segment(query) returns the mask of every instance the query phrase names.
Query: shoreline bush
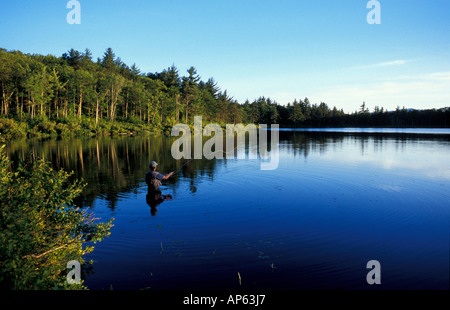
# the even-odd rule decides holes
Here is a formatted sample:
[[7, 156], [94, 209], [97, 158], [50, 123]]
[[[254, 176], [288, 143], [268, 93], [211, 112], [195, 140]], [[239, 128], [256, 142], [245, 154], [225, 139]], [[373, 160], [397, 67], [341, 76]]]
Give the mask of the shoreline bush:
[[70, 284], [66, 282], [67, 272], [67, 263], [72, 260], [78, 261], [85, 269], [93, 262], [87, 262], [82, 258], [86, 254], [92, 252], [94, 248], [93, 244], [100, 241], [109, 235], [113, 219], [109, 220], [105, 223], [96, 223], [92, 215], [87, 210], [74, 207], [74, 199], [81, 193], [85, 186], [81, 179], [70, 183], [69, 179], [72, 174], [62, 170], [54, 171], [48, 163], [43, 160], [29, 157], [13, 170], [10, 161], [4, 153], [2, 145], [0, 149], [0, 202], [2, 207], [0, 211], [0, 288], [12, 290], [88, 289], [82, 284]]

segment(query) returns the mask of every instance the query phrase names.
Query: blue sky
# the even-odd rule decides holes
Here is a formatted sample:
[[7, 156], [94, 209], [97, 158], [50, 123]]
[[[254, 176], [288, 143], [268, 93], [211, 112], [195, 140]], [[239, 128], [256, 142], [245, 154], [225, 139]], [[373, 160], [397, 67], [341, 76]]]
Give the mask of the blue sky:
[[0, 0], [0, 47], [30, 53], [61, 55], [72, 48], [82, 51], [89, 47], [96, 59], [109, 47], [128, 65], [135, 63], [144, 72], [159, 72], [175, 63], [183, 76], [190, 66], [194, 66], [204, 81], [213, 76], [220, 87], [240, 102], [264, 96], [283, 104], [307, 97], [314, 103], [326, 102], [330, 107], [342, 108], [347, 112], [356, 111], [364, 100], [371, 111], [376, 106], [393, 109], [397, 106], [411, 108], [438, 108], [450, 106], [450, 1], [444, 0], [381, 0], [381, 25], [369, 25], [365, 19], [369, 11], [366, 0], [311, 0], [307, 1], [271, 0], [171, 0], [157, 1], [81, 0], [81, 25], [69, 25], [65, 19], [69, 11], [66, 0], [33, 1], [15, 0]]

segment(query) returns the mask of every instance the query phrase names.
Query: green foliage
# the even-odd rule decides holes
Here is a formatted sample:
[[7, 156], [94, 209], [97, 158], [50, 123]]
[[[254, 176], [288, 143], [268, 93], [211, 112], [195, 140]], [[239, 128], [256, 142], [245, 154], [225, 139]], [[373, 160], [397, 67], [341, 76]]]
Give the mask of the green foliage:
[[52, 121], [49, 121], [47, 117], [44, 115], [42, 116], [38, 116], [33, 119], [29, 124], [30, 130], [28, 135], [31, 136], [50, 136], [58, 134], [55, 130], [56, 122]]
[[71, 136], [71, 132], [72, 133], [68, 125], [67, 125], [63, 123], [57, 123], [55, 127], [55, 130], [58, 136], [63, 137], [67, 137]]
[[112, 122], [106, 119], [99, 120], [96, 125], [95, 119], [84, 116], [81, 119], [77, 117], [70, 117], [51, 120], [44, 116], [37, 116], [31, 122], [21, 121], [17, 121], [13, 119], [0, 118], [0, 133], [4, 139], [9, 140], [17, 138], [35, 138], [60, 137], [64, 138], [94, 136], [119, 135], [145, 135], [157, 131], [161, 131], [168, 126], [141, 123], [138, 118], [134, 117], [129, 120], [123, 119]]
[[84, 264], [83, 256], [93, 250], [92, 243], [100, 241], [109, 234], [112, 226], [112, 219], [105, 223], [95, 223], [92, 214], [73, 206], [73, 201], [82, 191], [85, 186], [82, 181], [68, 182], [71, 174], [62, 170], [54, 171], [49, 164], [42, 160], [29, 157], [26, 161], [19, 163], [18, 167], [13, 170], [10, 162], [1, 148], [0, 153], [0, 197], [1, 207], [0, 224], [1, 228], [0, 235], [0, 288], [8, 289], [84, 289], [83, 285], [69, 285], [66, 280], [67, 271], [66, 265], [69, 260], [76, 260]]
[[3, 137], [8, 139], [15, 138], [26, 137], [27, 133], [28, 127], [26, 123], [16, 122], [14, 119], [0, 118], [0, 132]]
[[[92, 134], [122, 134], [129, 129], [127, 123], [130, 122], [137, 126], [131, 127], [131, 131], [140, 131], [142, 123], [148, 125], [144, 132], [151, 128], [155, 130], [162, 130], [183, 118], [186, 123], [192, 122], [193, 115], [208, 114], [208, 119], [214, 120], [221, 111], [220, 121], [235, 120], [237, 102], [226, 96], [226, 91], [222, 94], [212, 77], [206, 83], [202, 81], [195, 68], [190, 66], [186, 77], [180, 76], [175, 65], [160, 73], [144, 75], [134, 64], [131, 68], [124, 64], [109, 47], [100, 60], [94, 63], [91, 53], [88, 49], [83, 53], [72, 49], [60, 57], [25, 54], [15, 51], [0, 50], [0, 86], [2, 107], [0, 113], [7, 117], [15, 117], [21, 121], [30, 120], [28, 135], [33, 136]], [[57, 123], [63, 118], [72, 120], [66, 124], [75, 122], [73, 118], [95, 120], [95, 126], [90, 123], [81, 124], [81, 128], [68, 128]], [[113, 127], [106, 130], [104, 125], [98, 126], [101, 120], [109, 120]], [[119, 125], [114, 123], [115, 119], [120, 119]]]
[[419, 127], [450, 127], [450, 116], [448, 111], [444, 110], [410, 112], [406, 109], [388, 112], [376, 105], [372, 114], [364, 101], [355, 114], [347, 114], [335, 107], [331, 108], [324, 102], [310, 103], [308, 98], [283, 105], [268, 98], [263, 97], [241, 104], [228, 95], [227, 90], [222, 91], [213, 78], [203, 81], [194, 66], [188, 69], [185, 76], [181, 76], [174, 64], [161, 72], [143, 74], [134, 63], [130, 68], [108, 47], [101, 59], [94, 63], [91, 51], [80, 52], [72, 49], [60, 57], [50, 55], [24, 54], [20, 52], [0, 49], [0, 114], [4, 117], [27, 123], [20, 126], [4, 123], [0, 131], [9, 138], [27, 136], [33, 137], [95, 135], [114, 135], [146, 133], [150, 131], [167, 132], [167, 129], [181, 122], [192, 124], [194, 116], [203, 115], [204, 121], [222, 124], [236, 123], [275, 124], [286, 127], [376, 126]]

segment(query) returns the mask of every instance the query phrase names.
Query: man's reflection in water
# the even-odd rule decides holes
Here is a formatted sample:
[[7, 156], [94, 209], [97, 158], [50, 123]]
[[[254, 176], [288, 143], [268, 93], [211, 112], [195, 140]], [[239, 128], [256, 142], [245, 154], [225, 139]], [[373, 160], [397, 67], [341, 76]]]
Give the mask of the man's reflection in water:
[[146, 198], [147, 203], [151, 208], [151, 216], [155, 216], [157, 212], [157, 208], [160, 204], [166, 200], [172, 200], [172, 196], [170, 195], [162, 195], [162, 193], [159, 189], [155, 190], [150, 187], [149, 188]]

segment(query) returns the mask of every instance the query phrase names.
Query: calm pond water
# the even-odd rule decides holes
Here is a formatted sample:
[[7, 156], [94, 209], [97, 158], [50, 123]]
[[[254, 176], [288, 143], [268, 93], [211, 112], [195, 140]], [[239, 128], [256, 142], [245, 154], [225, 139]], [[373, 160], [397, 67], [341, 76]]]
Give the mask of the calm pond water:
[[[95, 246], [95, 250], [86, 258], [94, 260], [93, 273], [86, 278], [85, 284], [91, 289], [197, 289], [364, 289], [449, 289], [450, 151], [450, 130], [381, 130], [329, 129], [325, 130], [279, 130], [279, 165], [277, 170], [262, 171], [259, 159], [173, 160], [170, 151], [174, 138], [161, 136], [37, 141], [12, 141], [6, 149], [11, 159], [16, 160], [31, 152], [47, 159], [56, 167], [74, 171], [76, 177], [83, 177], [89, 185], [77, 203], [90, 209], [101, 219], [115, 218], [111, 236]], [[151, 208], [144, 179], [150, 160], [157, 160], [161, 172], [176, 171], [174, 177], [162, 186], [162, 192], [173, 197]], [[373, 286], [366, 283], [367, 263], [371, 260], [379, 260], [381, 267], [381, 285]]]

